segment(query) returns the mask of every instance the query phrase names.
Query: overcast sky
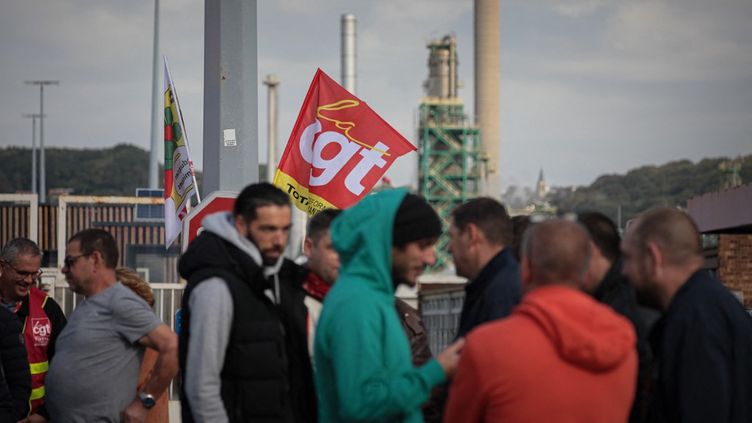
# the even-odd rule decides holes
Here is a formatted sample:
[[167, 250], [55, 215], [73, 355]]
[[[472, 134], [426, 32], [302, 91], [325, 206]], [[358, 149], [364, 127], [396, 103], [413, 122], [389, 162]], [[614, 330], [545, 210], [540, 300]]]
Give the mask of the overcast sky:
[[[748, 0], [501, 0], [501, 78], [502, 184], [533, 185], [541, 167], [550, 185], [588, 184], [603, 173], [622, 173], [634, 167], [684, 159], [752, 154], [752, 1]], [[128, 142], [149, 149], [153, 0], [0, 0], [0, 146], [31, 144], [31, 122], [21, 114], [39, 112], [39, 89], [23, 84], [30, 79], [59, 79], [62, 84], [45, 89], [45, 139], [47, 146], [100, 148]], [[358, 95], [415, 144], [415, 113], [427, 74], [427, 40], [451, 33], [457, 35], [463, 98], [469, 115], [473, 112], [472, 0], [418, 0], [346, 1], [262, 0], [258, 2], [259, 80], [271, 72], [280, 77], [279, 142], [286, 142], [308, 86], [318, 66], [339, 81], [339, 25], [341, 13], [354, 13], [358, 20]], [[161, 0], [161, 53], [167, 55], [179, 93], [195, 163], [202, 168], [203, 0]], [[413, 152], [397, 161], [389, 173], [398, 184], [413, 184], [417, 155]], [[260, 139], [266, 140], [266, 90], [259, 81]], [[265, 145], [259, 155], [265, 162]]]

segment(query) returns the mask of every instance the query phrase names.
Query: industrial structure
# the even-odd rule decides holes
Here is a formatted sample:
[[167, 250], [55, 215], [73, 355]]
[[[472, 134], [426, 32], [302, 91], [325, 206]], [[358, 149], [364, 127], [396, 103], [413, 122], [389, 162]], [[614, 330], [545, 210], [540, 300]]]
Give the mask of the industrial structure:
[[[463, 100], [458, 97], [458, 67], [456, 39], [451, 35], [428, 43], [429, 55], [429, 77], [425, 83], [426, 95], [419, 106], [419, 126], [418, 130], [419, 154], [418, 179], [419, 192], [435, 209], [445, 222], [454, 207], [479, 194], [482, 175], [481, 171], [482, 163], [479, 128], [465, 115]], [[451, 260], [447, 248], [448, 236], [445, 231], [438, 243], [436, 268], [443, 268]]]
[[482, 150], [484, 154], [484, 168], [482, 192], [486, 195], [497, 199], [501, 197], [500, 158], [500, 146], [501, 142], [500, 131], [500, 52], [501, 48], [500, 17], [500, 0], [474, 0], [474, 29], [475, 93], [474, 97], [475, 103], [474, 113], [482, 136]]

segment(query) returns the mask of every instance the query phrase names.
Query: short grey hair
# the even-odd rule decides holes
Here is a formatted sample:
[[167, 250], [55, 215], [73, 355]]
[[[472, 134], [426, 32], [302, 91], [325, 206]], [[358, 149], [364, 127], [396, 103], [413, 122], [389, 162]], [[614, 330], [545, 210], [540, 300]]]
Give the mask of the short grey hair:
[[36, 243], [26, 238], [16, 238], [8, 242], [3, 248], [0, 257], [5, 262], [11, 264], [15, 263], [19, 256], [28, 256], [37, 257], [42, 255], [41, 251]]

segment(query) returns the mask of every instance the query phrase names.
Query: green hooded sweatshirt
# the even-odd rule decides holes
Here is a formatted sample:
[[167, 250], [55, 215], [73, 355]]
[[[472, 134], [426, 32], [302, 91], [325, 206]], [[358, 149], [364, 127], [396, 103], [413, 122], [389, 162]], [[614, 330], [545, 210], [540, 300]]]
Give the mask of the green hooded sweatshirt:
[[340, 256], [341, 264], [339, 278], [327, 295], [315, 334], [315, 379], [319, 403], [319, 417], [321, 422], [423, 422], [421, 405], [427, 401], [432, 388], [445, 380], [445, 374], [439, 363], [433, 359], [418, 368], [413, 368], [409, 343], [396, 311], [392, 275], [392, 237], [395, 214], [406, 194], [406, 190], [389, 190], [368, 196], [351, 208], [346, 210], [334, 220], [331, 229], [332, 243]]

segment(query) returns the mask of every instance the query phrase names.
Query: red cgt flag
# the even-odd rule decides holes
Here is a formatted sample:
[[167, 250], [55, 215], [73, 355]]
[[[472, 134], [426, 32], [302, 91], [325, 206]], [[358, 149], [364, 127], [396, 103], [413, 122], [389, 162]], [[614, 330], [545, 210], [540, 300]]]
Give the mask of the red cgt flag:
[[379, 116], [364, 102], [348, 92], [318, 68], [311, 84], [275, 175], [274, 184], [289, 194], [295, 206], [311, 215], [325, 208], [346, 208], [355, 203], [368, 193], [398, 157], [417, 149]]

